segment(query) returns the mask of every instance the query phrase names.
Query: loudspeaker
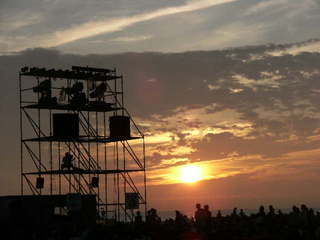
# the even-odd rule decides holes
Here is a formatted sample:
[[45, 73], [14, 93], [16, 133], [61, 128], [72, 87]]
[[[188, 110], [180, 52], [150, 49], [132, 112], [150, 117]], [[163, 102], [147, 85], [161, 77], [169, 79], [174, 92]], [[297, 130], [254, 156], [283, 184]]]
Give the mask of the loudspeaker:
[[97, 177], [92, 177], [91, 185], [93, 188], [97, 188], [99, 185], [99, 178]]
[[36, 188], [41, 189], [44, 187], [44, 178], [40, 177], [39, 176], [36, 180]]
[[53, 114], [53, 136], [59, 138], [68, 138], [66, 139], [74, 138], [78, 138], [79, 136], [79, 118], [78, 114], [62, 113], [56, 113], [58, 114]]
[[130, 117], [126, 116], [111, 116], [109, 119], [109, 126], [110, 134], [110, 138], [117, 139], [125, 139], [130, 138]]

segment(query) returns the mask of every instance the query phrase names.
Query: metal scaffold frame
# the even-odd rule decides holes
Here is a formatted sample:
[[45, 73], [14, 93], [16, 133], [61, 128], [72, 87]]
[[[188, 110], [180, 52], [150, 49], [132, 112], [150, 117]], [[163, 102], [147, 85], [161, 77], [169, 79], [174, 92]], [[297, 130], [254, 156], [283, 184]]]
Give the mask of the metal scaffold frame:
[[[36, 195], [75, 194], [92, 194], [96, 195], [98, 219], [113, 219], [117, 221], [132, 221], [134, 217], [134, 209], [146, 214], [147, 204], [145, 141], [144, 136], [124, 106], [123, 75], [117, 75], [116, 70], [97, 68], [73, 66], [71, 70], [61, 70], [23, 67], [19, 73], [20, 113], [20, 134], [21, 138], [20, 155], [20, 169], [21, 195], [32, 193]], [[60, 136], [56, 134], [55, 116], [61, 114], [77, 115], [79, 136]], [[118, 120], [122, 121], [127, 119], [128, 125], [119, 125]], [[66, 164], [67, 155], [71, 160]], [[109, 117], [109, 127], [106, 126]]]

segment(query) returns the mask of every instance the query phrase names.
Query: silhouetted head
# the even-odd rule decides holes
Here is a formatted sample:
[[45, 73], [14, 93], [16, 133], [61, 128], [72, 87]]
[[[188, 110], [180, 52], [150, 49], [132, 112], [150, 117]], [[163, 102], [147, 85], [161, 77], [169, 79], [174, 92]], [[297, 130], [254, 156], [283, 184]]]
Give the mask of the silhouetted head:
[[300, 209], [298, 207], [294, 206], [293, 207], [293, 212], [298, 213], [296, 214], [300, 213]]
[[303, 211], [307, 211], [308, 209], [306, 205], [304, 204], [303, 203], [300, 207], [301, 210]]
[[218, 210], [217, 215], [218, 219], [219, 218], [222, 216], [221, 211], [222, 210]]
[[197, 209], [200, 209], [201, 208], [201, 204], [197, 203], [196, 206]]
[[274, 213], [275, 211], [274, 207], [271, 205], [269, 205], [269, 212]]
[[262, 213], [263, 212], [264, 214], [264, 206], [262, 204], [259, 209], [259, 212]]
[[209, 205], [204, 205], [204, 209], [207, 210], [209, 210]]

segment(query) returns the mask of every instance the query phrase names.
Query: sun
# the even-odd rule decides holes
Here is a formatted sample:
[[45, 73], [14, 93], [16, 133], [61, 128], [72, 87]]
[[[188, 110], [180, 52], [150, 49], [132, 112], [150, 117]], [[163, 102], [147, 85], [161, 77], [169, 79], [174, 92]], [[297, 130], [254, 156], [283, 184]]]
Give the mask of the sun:
[[180, 181], [187, 183], [193, 183], [203, 179], [203, 176], [201, 167], [193, 165], [189, 165], [182, 167], [180, 170]]

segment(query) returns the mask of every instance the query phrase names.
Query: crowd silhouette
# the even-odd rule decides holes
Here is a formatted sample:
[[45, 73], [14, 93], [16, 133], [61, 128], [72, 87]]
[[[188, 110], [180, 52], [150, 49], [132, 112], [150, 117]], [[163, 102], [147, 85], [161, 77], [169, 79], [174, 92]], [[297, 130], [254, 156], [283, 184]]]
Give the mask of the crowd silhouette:
[[316, 212], [312, 209], [303, 204], [299, 207], [293, 206], [291, 210], [285, 213], [279, 209], [277, 210], [271, 205], [266, 208], [261, 205], [256, 213], [250, 214], [246, 213], [243, 209], [234, 208], [230, 214], [224, 215], [219, 210], [213, 215], [208, 205], [201, 206], [200, 204], [196, 204], [194, 213], [192, 217], [188, 217], [179, 211], [175, 211], [175, 217], [162, 220], [159, 216], [156, 209], [152, 208], [147, 211], [145, 220], [139, 211], [136, 212], [134, 219], [130, 222], [111, 222], [107, 224], [99, 224], [86, 228], [76, 228], [71, 225], [62, 224], [58, 227], [53, 226], [49, 226], [45, 229], [38, 229], [40, 232], [29, 232], [26, 236], [26, 231], [22, 232], [16, 229], [13, 233], [20, 237], [3, 238], [6, 239], [21, 239], [22, 236], [28, 239], [56, 239], [63, 240], [71, 239], [128, 240], [207, 240], [296, 240], [300, 239], [313, 240], [320, 240], [320, 212]]
[[233, 208], [232, 213], [224, 216], [219, 209], [214, 217], [207, 204], [202, 208], [200, 204], [196, 204], [196, 209], [193, 217], [190, 218], [178, 211], [175, 212], [175, 218], [170, 218], [162, 221], [155, 209], [150, 209], [147, 213], [146, 222], [142, 221], [140, 213], [136, 215], [135, 222], [131, 224], [132, 234], [123, 239], [162, 239], [205, 240], [209, 239], [244, 240], [257, 240], [286, 239], [290, 240], [301, 239], [320, 239], [320, 213], [316, 212], [312, 209], [303, 204], [299, 207], [293, 206], [291, 211], [284, 213], [280, 210], [276, 210], [271, 204], [266, 211], [263, 205], [258, 209], [257, 213], [252, 214], [248, 214], [242, 209]]

